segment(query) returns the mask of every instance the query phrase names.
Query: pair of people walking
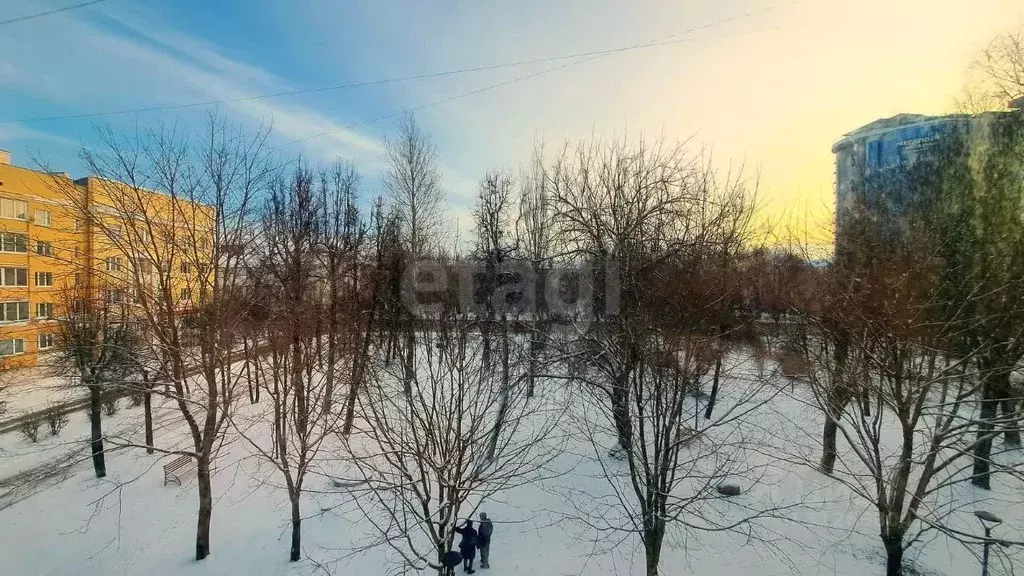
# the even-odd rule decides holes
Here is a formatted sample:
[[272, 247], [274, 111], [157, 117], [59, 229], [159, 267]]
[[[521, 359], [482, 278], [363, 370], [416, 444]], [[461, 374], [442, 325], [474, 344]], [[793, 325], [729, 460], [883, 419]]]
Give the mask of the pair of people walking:
[[477, 548], [480, 552], [480, 566], [484, 569], [489, 568], [489, 549], [494, 526], [485, 513], [481, 512], [479, 530], [474, 529], [472, 520], [467, 519], [462, 528], [454, 528], [455, 532], [462, 536], [459, 546], [459, 551], [462, 556], [464, 573], [474, 574], [473, 564]]

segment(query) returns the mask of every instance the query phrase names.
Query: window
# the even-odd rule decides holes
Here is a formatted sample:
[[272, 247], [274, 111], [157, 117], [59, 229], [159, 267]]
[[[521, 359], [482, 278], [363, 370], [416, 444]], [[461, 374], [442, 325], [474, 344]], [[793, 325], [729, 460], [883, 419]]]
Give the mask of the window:
[[109, 272], [113, 272], [120, 271], [121, 266], [121, 262], [120, 257], [109, 257], [105, 259], [106, 265], [106, 270]]
[[11, 322], [29, 319], [29, 302], [4, 302], [0, 304], [0, 321]]
[[8, 199], [0, 199], [0, 217], [5, 218], [12, 219], [27, 220], [28, 216], [28, 210], [27, 203], [24, 201]]
[[36, 250], [35, 250], [37, 254], [45, 256], [52, 256], [52, 246], [51, 242], [39, 240], [37, 240]]
[[0, 356], [10, 356], [24, 353], [24, 339], [0, 339]]
[[27, 252], [27, 236], [22, 234], [4, 233], [0, 237], [0, 251], [7, 252]]
[[2, 268], [0, 275], [0, 286], [27, 286], [27, 268]]
[[37, 303], [36, 308], [36, 318], [52, 318], [53, 314], [54, 304], [52, 303]]
[[41, 287], [49, 287], [53, 285], [53, 272], [35, 272], [35, 285]]
[[205, 237], [200, 239], [199, 243], [199, 247], [201, 250], [205, 250], [209, 249], [209, 240]]
[[191, 298], [191, 289], [189, 288], [182, 288], [180, 292], [180, 296], [182, 300], [187, 300]]
[[45, 334], [38, 334], [38, 349], [43, 350], [48, 349], [52, 347], [54, 343], [54, 335], [49, 333]]
[[105, 298], [108, 303], [121, 303], [123, 299], [123, 290], [105, 290]]
[[52, 213], [47, 210], [35, 210], [35, 224], [37, 225], [49, 227], [52, 226]]
[[186, 274], [190, 273], [191, 271], [191, 267], [190, 263], [186, 262], [182, 262], [180, 266], [181, 273]]
[[75, 232], [79, 232], [80, 230], [80, 224], [79, 222], [76, 218], [73, 222], [73, 231]]
[[83, 285], [83, 274], [81, 273], [76, 272], [74, 278], [74, 282], [75, 286], [79, 286]]

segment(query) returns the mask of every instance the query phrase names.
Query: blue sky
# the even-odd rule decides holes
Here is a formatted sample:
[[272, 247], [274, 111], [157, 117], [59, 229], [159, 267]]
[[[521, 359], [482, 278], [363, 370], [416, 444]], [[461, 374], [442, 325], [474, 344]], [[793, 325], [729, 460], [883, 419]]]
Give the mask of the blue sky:
[[[302, 156], [315, 163], [350, 158], [366, 176], [366, 195], [380, 193], [381, 141], [396, 128], [394, 119], [344, 128], [427, 104], [416, 116], [438, 143], [445, 183], [454, 211], [464, 217], [477, 181], [486, 169], [516, 167], [527, 161], [536, 140], [555, 147], [567, 138], [637, 136], [689, 139], [695, 152], [711, 150], [721, 167], [742, 165], [759, 180], [762, 199], [776, 211], [805, 211], [818, 218], [830, 208], [832, 163], [829, 147], [841, 134], [876, 118], [903, 112], [947, 112], [963, 83], [969, 62], [993, 35], [1024, 27], [1024, 10], [1017, 1], [831, 0], [634, 1], [586, 0], [328, 2], [324, 0], [168, 1], [109, 0], [84, 8], [0, 27], [0, 148], [11, 150], [16, 164], [31, 165], [33, 156], [77, 176], [84, 172], [76, 151], [94, 142], [97, 123], [123, 132], [168, 123], [199, 125], [207, 111], [201, 108], [57, 121], [25, 121], [33, 117], [78, 114], [188, 103], [418, 74], [617, 47], [674, 36], [687, 42], [607, 56], [435, 106], [429, 104], [566, 63], [556, 62], [346, 90], [219, 104], [217, 111], [251, 129], [270, 122], [282, 157]], [[0, 20], [76, 3], [72, 0], [0, 0]]]

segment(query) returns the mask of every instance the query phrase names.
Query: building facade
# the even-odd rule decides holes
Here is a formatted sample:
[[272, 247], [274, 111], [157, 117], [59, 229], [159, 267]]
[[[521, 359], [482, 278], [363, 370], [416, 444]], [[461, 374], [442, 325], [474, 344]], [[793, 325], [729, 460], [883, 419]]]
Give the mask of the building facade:
[[144, 291], [156, 290], [160, 283], [153, 261], [160, 262], [171, 273], [163, 279], [162, 287], [179, 299], [180, 309], [187, 309], [195, 302], [192, 292], [205, 251], [209, 253], [211, 210], [195, 203], [173, 200], [157, 192], [135, 189], [93, 177], [73, 180], [65, 174], [43, 172], [13, 165], [9, 154], [0, 150], [0, 361], [7, 367], [22, 367], [45, 363], [45, 354], [55, 346], [59, 319], [82, 293], [115, 304], [130, 304]]
[[[876, 120], [845, 135], [831, 148], [835, 158], [835, 204], [836, 208], [835, 233], [838, 251], [844, 229], [850, 224], [859, 206], [888, 202], [898, 211], [903, 201], [898, 190], [889, 189], [885, 186], [863, 186], [870, 179], [880, 180], [888, 172], [913, 163], [918, 157], [945, 136], [969, 126], [972, 117], [967, 115], [929, 116], [914, 114], [900, 114], [889, 118]], [[862, 198], [863, 194], [886, 197]]]
[[902, 168], [911, 166], [944, 138], [956, 134], [966, 138], [972, 150], [982, 150], [986, 144], [993, 123], [1009, 114], [1016, 114], [1023, 101], [1010, 102], [1010, 112], [985, 112], [977, 114], [956, 114], [941, 116], [929, 116], [917, 114], [901, 114], [872, 122], [844, 135], [832, 148], [835, 159], [835, 252], [838, 259], [844, 250], [844, 240], [851, 225], [859, 218], [873, 219], [882, 213], [896, 216], [890, 223], [898, 234], [903, 210], [913, 199], [906, 195], [922, 193], [902, 180]]

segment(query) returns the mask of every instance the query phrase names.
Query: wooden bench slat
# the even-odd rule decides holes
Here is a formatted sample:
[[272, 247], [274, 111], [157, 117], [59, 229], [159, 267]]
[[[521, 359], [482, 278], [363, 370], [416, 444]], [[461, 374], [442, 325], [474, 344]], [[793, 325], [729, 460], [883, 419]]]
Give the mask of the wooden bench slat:
[[190, 464], [193, 458], [187, 457], [182, 458], [174, 461], [168, 464], [163, 467], [168, 470], [174, 470]]
[[181, 479], [180, 475], [174, 472], [187, 468], [191, 468], [195, 461], [191, 456], [184, 455], [163, 466], [165, 476], [164, 481], [164, 485], [173, 480], [176, 484], [181, 485]]

